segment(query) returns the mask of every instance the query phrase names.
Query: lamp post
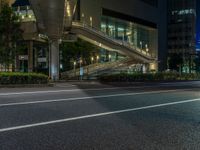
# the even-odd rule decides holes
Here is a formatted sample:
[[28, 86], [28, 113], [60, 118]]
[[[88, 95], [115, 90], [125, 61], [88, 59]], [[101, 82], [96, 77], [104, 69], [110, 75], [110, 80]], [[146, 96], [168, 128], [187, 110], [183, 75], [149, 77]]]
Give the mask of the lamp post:
[[93, 19], [90, 15], [90, 25], [92, 28], [93, 24]]
[[148, 54], [149, 50], [147, 43], [145, 46], [146, 50], [146, 54]]
[[85, 24], [85, 16], [83, 12], [82, 15], [81, 14], [83, 24]]
[[91, 57], [91, 63], [93, 64], [94, 61], [94, 57]]
[[96, 58], [98, 64], [99, 62], [99, 56], [97, 54]]
[[76, 64], [75, 60], [73, 64], [74, 66], [74, 76], [76, 76]]
[[140, 41], [140, 48], [142, 52], [142, 41]]
[[111, 54], [109, 54], [109, 63], [111, 60]]

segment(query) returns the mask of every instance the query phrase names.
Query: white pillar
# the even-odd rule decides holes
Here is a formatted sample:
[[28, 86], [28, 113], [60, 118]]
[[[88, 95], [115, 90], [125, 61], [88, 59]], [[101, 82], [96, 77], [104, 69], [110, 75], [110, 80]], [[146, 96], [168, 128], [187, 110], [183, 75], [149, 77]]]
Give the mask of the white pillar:
[[142, 72], [144, 73], [148, 73], [149, 70], [150, 72], [149, 68], [149, 64], [143, 64], [142, 67]]
[[52, 80], [59, 80], [59, 70], [60, 66], [59, 63], [60, 65], [59, 58], [59, 40], [54, 40], [50, 42], [49, 58], [49, 74]]
[[143, 64], [142, 67], [142, 72], [145, 73], [147, 72], [147, 69], [145, 64]]

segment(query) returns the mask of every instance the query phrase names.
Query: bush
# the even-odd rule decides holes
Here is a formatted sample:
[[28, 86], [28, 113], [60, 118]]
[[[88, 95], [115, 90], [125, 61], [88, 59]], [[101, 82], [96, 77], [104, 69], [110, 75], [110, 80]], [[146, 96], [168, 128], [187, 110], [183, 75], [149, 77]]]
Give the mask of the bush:
[[0, 84], [6, 85], [11, 84], [47, 84], [49, 82], [48, 77], [48, 76], [42, 74], [34, 73], [26, 73], [10, 72], [12, 73], [4, 72], [0, 72]]
[[126, 73], [122, 73], [110, 75], [104, 75], [99, 77], [100, 82], [101, 81], [108, 82], [123, 82], [146, 81], [171, 81], [188, 80], [200, 80], [200, 74], [181, 74], [173, 72], [167, 73], [162, 72], [160, 73], [145, 73], [147, 74], [139, 73], [130, 74]]

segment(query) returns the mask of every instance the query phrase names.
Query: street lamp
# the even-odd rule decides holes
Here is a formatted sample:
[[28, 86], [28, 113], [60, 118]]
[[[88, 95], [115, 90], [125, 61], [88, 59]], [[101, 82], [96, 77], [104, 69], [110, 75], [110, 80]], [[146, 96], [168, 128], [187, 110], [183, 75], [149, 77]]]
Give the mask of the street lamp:
[[91, 61], [93, 65], [94, 57], [91, 57]]
[[140, 48], [142, 51], [142, 41], [140, 41]]
[[145, 46], [146, 50], [146, 55], [149, 51], [149, 49], [147, 43]]
[[150, 49], [146, 48], [146, 54], [148, 54], [149, 50]]
[[111, 55], [109, 53], [109, 61], [111, 61]]
[[93, 19], [94, 18], [90, 17], [90, 25], [92, 28], [93, 24]]
[[97, 54], [96, 58], [98, 64], [99, 61], [99, 56]]
[[74, 63], [74, 76], [76, 76], [76, 62], [74, 61], [73, 65]]
[[84, 25], [85, 23], [85, 16], [83, 12], [81, 16], [82, 16], [82, 19]]

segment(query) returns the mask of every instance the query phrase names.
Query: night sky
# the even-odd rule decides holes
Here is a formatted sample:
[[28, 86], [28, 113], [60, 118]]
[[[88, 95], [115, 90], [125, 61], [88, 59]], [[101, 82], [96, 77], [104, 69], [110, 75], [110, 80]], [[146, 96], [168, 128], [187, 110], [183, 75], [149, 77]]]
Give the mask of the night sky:
[[199, 52], [200, 50], [200, 0], [197, 0], [197, 8], [196, 6], [197, 10], [197, 18], [196, 31], [196, 48]]
[[29, 5], [29, 1], [27, 0], [16, 0], [16, 1], [13, 5], [13, 7], [21, 6], [25, 6]]

